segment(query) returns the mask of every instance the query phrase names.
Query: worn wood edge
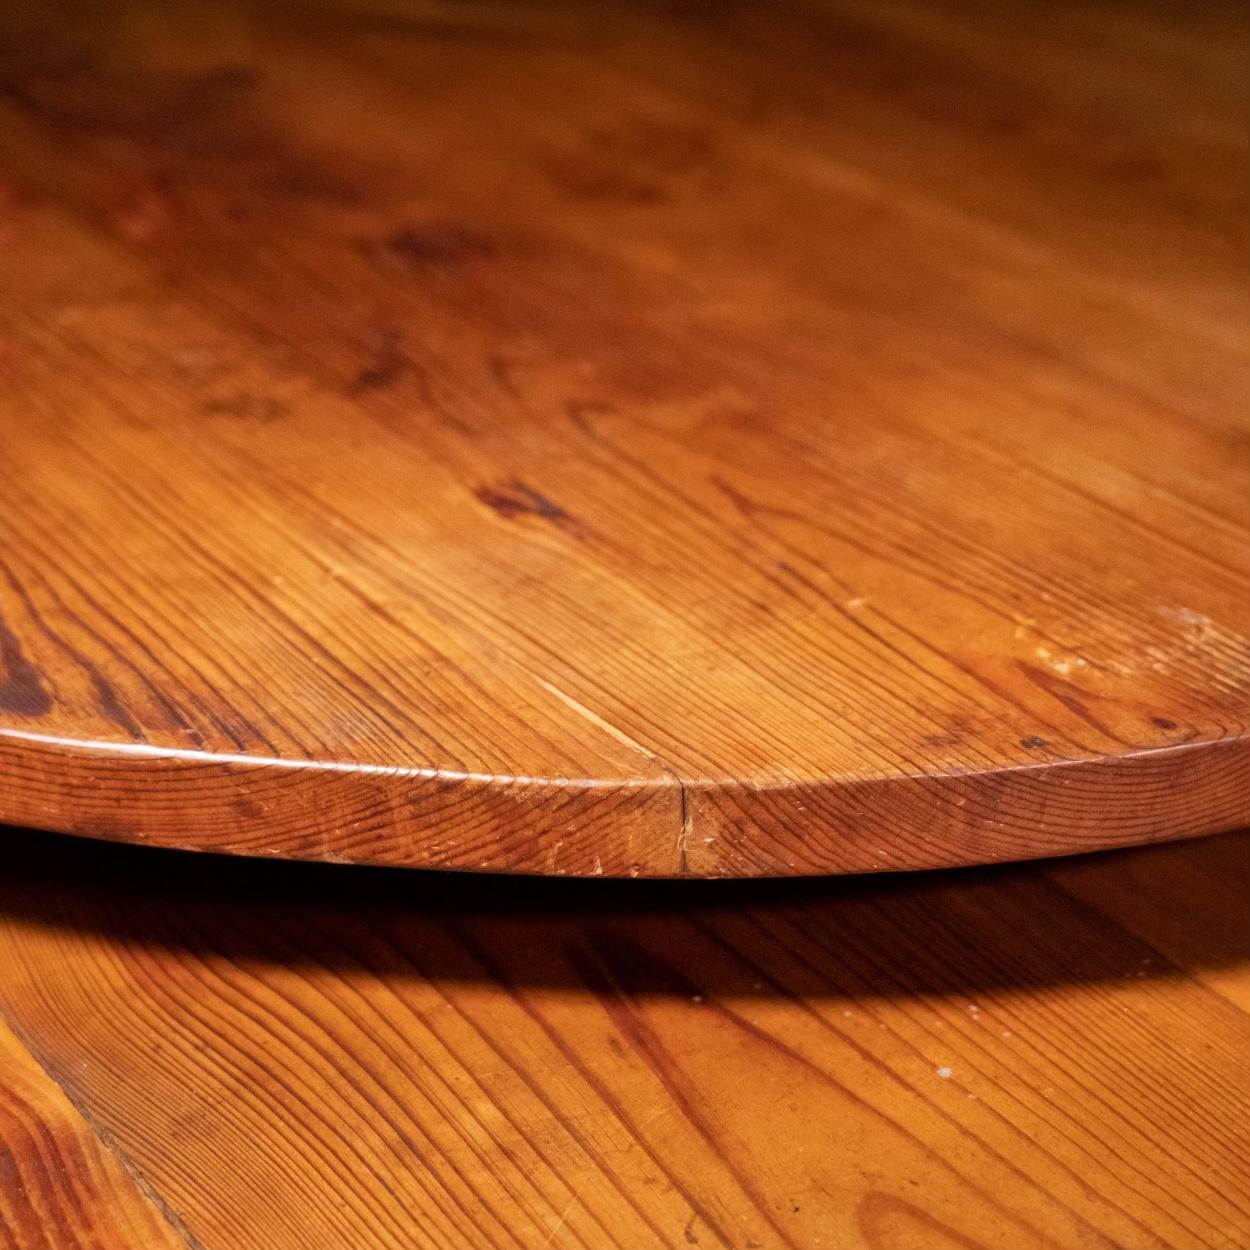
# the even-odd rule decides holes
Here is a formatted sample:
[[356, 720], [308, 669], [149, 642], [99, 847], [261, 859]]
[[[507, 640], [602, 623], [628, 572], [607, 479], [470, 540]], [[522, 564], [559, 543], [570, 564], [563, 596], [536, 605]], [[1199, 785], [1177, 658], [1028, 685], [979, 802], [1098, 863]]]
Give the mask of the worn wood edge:
[[946, 867], [1059, 855], [1225, 832], [1250, 824], [1250, 737], [1239, 736], [1136, 751], [1117, 756], [1019, 765], [974, 772], [753, 785], [669, 777], [607, 780], [458, 775], [361, 763], [252, 758], [131, 744], [56, 739], [0, 728], [0, 823], [112, 840], [244, 855], [522, 874], [619, 877], [762, 877]]

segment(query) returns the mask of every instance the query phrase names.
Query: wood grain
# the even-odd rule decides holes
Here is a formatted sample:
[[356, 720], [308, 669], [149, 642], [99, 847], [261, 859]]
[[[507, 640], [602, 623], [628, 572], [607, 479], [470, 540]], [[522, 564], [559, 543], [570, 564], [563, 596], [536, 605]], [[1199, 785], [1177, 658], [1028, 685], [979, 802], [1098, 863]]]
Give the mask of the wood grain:
[[54, 1080], [42, 1070], [4, 1024], [0, 1022], [0, 1248], [16, 1250], [186, 1250], [185, 1231], [173, 1227], [148, 1193], [139, 1187], [104, 1140], [104, 1131], [85, 1122]]
[[[0, 1012], [34, 1057], [2, 1049], [4, 1098], [0, 1147], [17, 1171], [0, 1172], [0, 1211], [9, 1222], [23, 1200], [73, 1228], [107, 1227], [115, 1181], [90, 1186], [73, 1154], [45, 1151], [39, 1125], [89, 1160], [91, 1127], [193, 1250], [724, 1250], [1240, 1250], [1250, 1243], [1250, 834], [1036, 865], [765, 883], [511, 882], [506, 879], [226, 860], [12, 831], [0, 898]], [[25, 1250], [45, 1245], [6, 1221], [0, 1244]], [[157, 1232], [99, 1245], [163, 1246]], [[44, 1078], [65, 1096], [21, 1093]]]
[[0, 18], [0, 820], [94, 835], [244, 853], [574, 875], [781, 875], [978, 862], [1201, 834], [1250, 823], [1246, 215], [1245, 6], [1062, 2], [1028, 14], [986, 1], [735, 4], [345, 0], [10, 0]]

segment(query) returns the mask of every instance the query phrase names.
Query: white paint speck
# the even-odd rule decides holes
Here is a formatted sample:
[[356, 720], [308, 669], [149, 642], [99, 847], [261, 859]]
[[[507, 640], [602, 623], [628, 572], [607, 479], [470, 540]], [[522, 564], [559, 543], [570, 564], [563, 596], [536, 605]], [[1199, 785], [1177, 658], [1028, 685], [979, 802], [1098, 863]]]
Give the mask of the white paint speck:
[[1087, 661], [1079, 655], [1056, 655], [1044, 646], [1038, 646], [1035, 650], [1036, 657], [1052, 670], [1062, 676], [1066, 676], [1077, 669], [1083, 668], [1087, 665]]
[[948, 1066], [940, 1066], [936, 1068], [936, 1073], [938, 1077], [944, 1080], [950, 1079], [953, 1075], [953, 1069]]
[[1178, 607], [1173, 609], [1161, 608], [1162, 613], [1170, 615], [1183, 624], [1202, 627], [1210, 627], [1213, 623], [1209, 616], [1186, 607]]

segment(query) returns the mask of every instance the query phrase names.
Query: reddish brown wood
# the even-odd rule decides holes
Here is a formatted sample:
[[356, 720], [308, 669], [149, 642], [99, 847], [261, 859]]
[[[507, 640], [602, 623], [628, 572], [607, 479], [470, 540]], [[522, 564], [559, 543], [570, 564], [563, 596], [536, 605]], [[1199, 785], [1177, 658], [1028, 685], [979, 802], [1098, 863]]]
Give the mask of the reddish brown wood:
[[298, 3], [16, 0], [0, 15], [0, 465], [0, 819], [100, 836], [259, 854], [584, 875], [759, 875], [851, 871], [1013, 858], [1207, 833], [1250, 821], [1248, 725], [1244, 10], [1238, 5], [1060, 5], [1027, 15], [990, 3], [687, 5]]
[[6, 1026], [0, 1020], [0, 1248], [14, 1250], [188, 1250], [188, 1243], [149, 1191], [145, 1192], [91, 1125]]
[[[26, 1059], [0, 1037], [0, 1090], [21, 1090], [22, 1112], [0, 1092], [0, 1248], [165, 1250], [157, 1234], [111, 1235], [122, 1180], [92, 1183], [78, 1153], [123, 1167], [190, 1250], [1075, 1250], [1240, 1250], [1250, 1244], [1250, 839], [1242, 835], [1070, 860], [933, 873], [765, 882], [547, 882], [223, 860], [10, 831], [0, 895], [0, 1011], [30, 1050]], [[53, 1232], [44, 1243], [13, 1215], [36, 1208]]]

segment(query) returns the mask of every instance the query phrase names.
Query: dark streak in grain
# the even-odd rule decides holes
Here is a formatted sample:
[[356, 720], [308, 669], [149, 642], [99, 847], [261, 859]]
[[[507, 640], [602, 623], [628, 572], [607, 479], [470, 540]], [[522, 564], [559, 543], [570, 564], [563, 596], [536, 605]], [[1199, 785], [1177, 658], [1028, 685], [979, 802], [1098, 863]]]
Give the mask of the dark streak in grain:
[[569, 522], [573, 520], [566, 511], [547, 497], [521, 482], [514, 480], [501, 487], [480, 487], [474, 492], [477, 498], [498, 515], [507, 520], [513, 520], [528, 516], [556, 522]]
[[39, 717], [47, 714], [53, 708], [53, 701], [45, 686], [39, 670], [27, 659], [17, 635], [7, 624], [4, 615], [0, 612], [0, 709], [26, 717]]
[[453, 223], [428, 223], [397, 230], [369, 248], [374, 254], [387, 263], [414, 270], [448, 270], [472, 261], [493, 258], [500, 254], [500, 246], [497, 240], [489, 236]]
[[347, 387], [347, 394], [356, 396], [387, 389], [407, 373], [409, 367], [399, 334], [394, 331], [386, 331], [376, 336], [372, 357], [369, 362], [360, 369]]

